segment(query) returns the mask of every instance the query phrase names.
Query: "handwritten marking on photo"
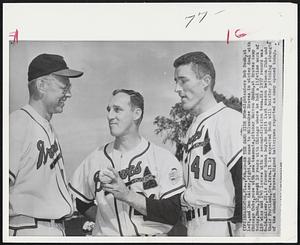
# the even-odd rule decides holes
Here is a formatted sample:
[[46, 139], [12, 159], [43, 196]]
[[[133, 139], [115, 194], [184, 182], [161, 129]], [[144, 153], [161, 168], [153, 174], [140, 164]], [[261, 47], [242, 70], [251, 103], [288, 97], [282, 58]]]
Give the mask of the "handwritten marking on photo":
[[18, 40], [19, 32], [17, 28], [14, 32], [10, 32], [9, 35], [9, 37], [13, 37], [13, 40], [11, 40], [11, 43], [18, 43]]

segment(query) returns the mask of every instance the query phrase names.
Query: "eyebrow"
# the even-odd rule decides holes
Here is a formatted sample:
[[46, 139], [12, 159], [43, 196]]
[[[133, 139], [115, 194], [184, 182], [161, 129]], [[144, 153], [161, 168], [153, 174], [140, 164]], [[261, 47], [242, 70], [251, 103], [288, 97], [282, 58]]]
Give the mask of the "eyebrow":
[[175, 81], [183, 79], [187, 79], [187, 77], [185, 76], [179, 76], [174, 78]]
[[70, 84], [63, 86], [63, 88], [71, 88], [73, 86]]
[[116, 104], [113, 105], [109, 106], [111, 105], [107, 105], [107, 109], [110, 108], [117, 108], [124, 109], [119, 105], [114, 105]]

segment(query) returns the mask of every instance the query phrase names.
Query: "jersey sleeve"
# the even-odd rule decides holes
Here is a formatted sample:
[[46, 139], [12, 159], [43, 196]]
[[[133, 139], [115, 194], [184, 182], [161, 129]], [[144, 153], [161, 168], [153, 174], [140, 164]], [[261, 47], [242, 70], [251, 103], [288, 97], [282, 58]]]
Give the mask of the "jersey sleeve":
[[217, 135], [217, 145], [218, 153], [224, 164], [226, 164], [229, 170], [235, 165], [242, 156], [242, 114], [232, 109], [227, 109], [231, 111], [227, 115], [226, 113], [224, 118], [218, 122], [219, 124], [216, 131]]
[[95, 197], [95, 195], [91, 187], [91, 181], [90, 176], [92, 164], [91, 157], [89, 156], [81, 163], [75, 171], [73, 175], [69, 184], [70, 189], [75, 198], [77, 198], [86, 203], [90, 203], [94, 201]]
[[183, 180], [183, 172], [181, 164], [171, 153], [164, 149], [157, 149], [154, 154], [159, 168], [159, 173], [160, 184], [159, 182], [160, 188], [160, 194], [159, 198], [161, 199], [165, 199], [180, 193], [184, 191], [185, 188]]
[[30, 146], [30, 141], [26, 140], [28, 132], [28, 125], [25, 120], [21, 117], [20, 116], [18, 110], [10, 115], [9, 136], [9, 175], [10, 185], [14, 185], [20, 169], [22, 166], [22, 158], [26, 157], [26, 154], [29, 154], [31, 145]]
[[164, 223], [172, 225], [175, 225], [179, 218], [180, 214], [181, 207], [180, 204], [180, 194], [175, 195], [168, 198], [159, 200], [148, 198], [146, 200], [147, 218], [152, 221]]
[[235, 190], [235, 206], [234, 215], [232, 219], [230, 220], [234, 223], [241, 223], [242, 221], [242, 177], [242, 157], [240, 157], [237, 163], [232, 167], [230, 171], [231, 173], [234, 186]]

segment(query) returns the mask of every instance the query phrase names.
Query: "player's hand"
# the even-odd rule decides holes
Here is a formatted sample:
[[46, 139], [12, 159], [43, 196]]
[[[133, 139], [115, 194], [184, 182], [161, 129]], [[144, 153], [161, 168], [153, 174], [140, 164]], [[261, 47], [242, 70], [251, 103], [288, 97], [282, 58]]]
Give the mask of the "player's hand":
[[127, 201], [127, 199], [129, 195], [130, 190], [128, 189], [123, 181], [120, 177], [118, 173], [114, 168], [109, 167], [108, 166], [107, 171], [103, 171], [103, 175], [106, 177], [111, 179], [110, 183], [102, 183], [103, 190], [113, 194], [116, 199], [123, 201]]
[[113, 172], [108, 169], [104, 169], [100, 171], [99, 177], [101, 184], [101, 185], [111, 183], [115, 176], [114, 176]]

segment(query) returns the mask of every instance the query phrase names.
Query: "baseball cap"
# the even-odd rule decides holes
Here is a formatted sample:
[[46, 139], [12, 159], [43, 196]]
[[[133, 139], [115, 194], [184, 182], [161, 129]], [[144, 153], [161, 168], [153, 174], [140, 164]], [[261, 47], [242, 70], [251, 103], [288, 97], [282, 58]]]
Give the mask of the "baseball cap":
[[28, 81], [30, 81], [39, 77], [51, 74], [51, 73], [56, 75], [73, 78], [80, 77], [83, 73], [83, 72], [70, 69], [68, 67], [62, 56], [54, 54], [40, 54], [32, 60], [29, 66], [28, 73]]

